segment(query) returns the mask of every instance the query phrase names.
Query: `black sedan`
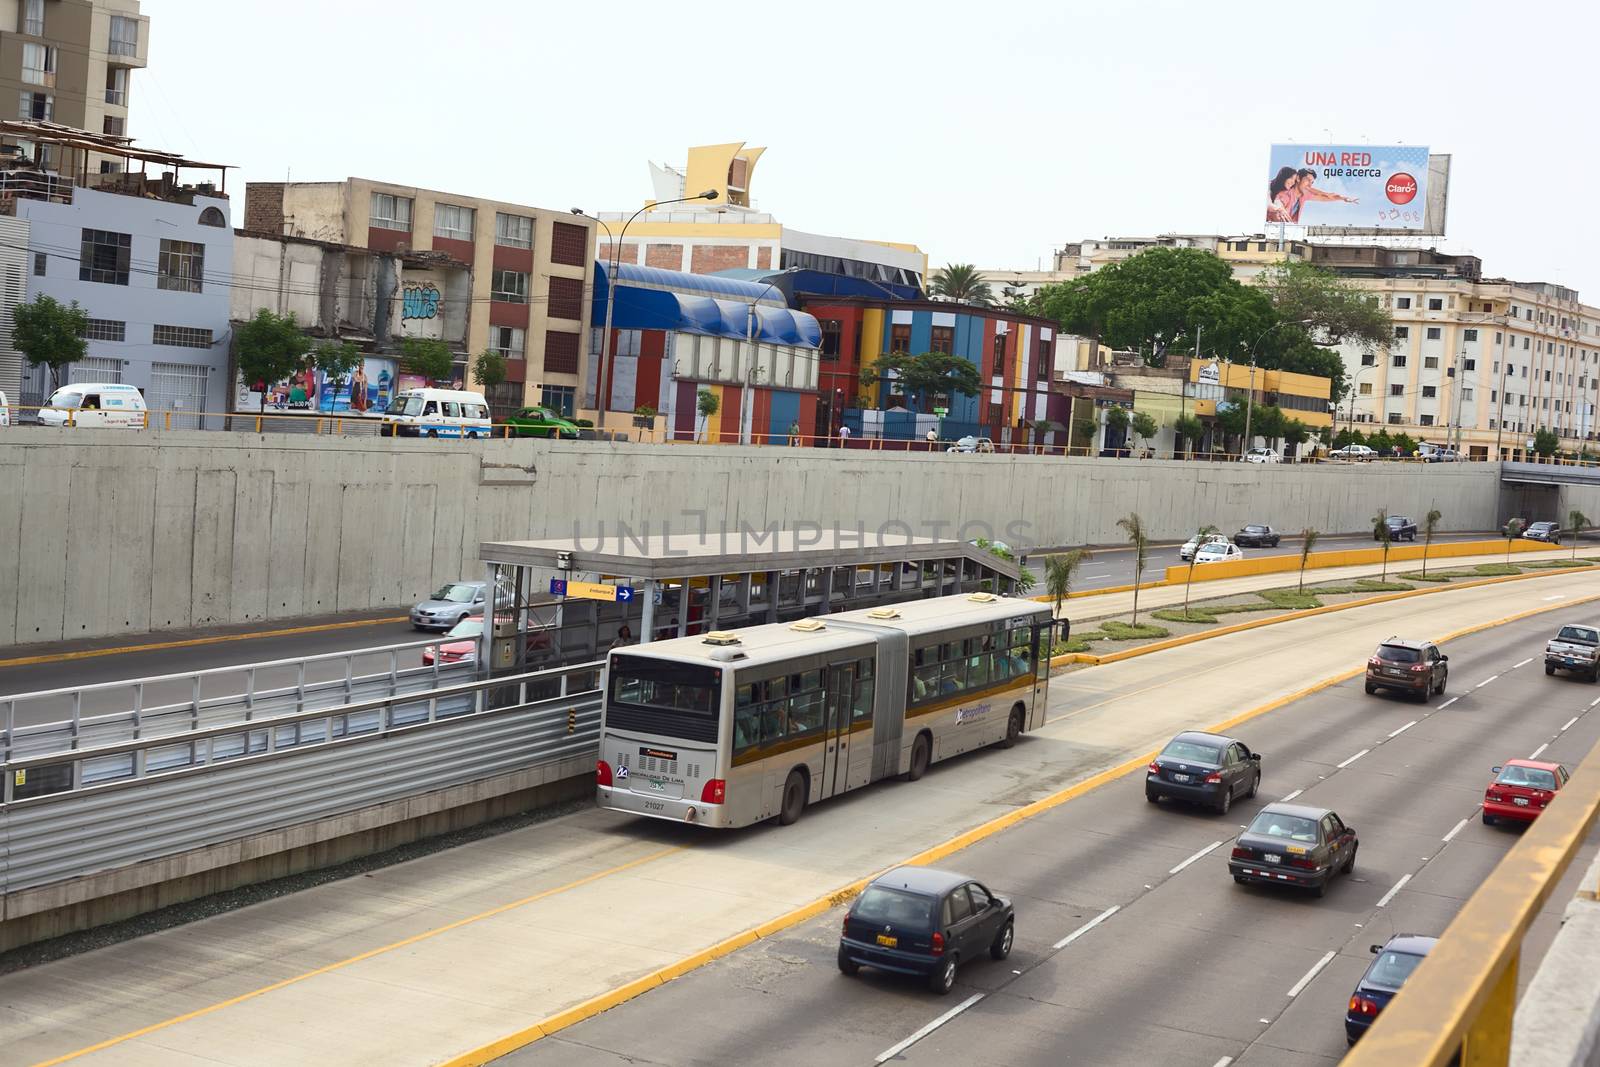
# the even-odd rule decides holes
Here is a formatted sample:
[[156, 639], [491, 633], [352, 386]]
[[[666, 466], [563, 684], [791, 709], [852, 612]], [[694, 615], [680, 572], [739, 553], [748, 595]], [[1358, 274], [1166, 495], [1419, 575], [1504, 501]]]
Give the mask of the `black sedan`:
[[1229, 860], [1229, 869], [1237, 883], [1260, 883], [1308, 888], [1321, 898], [1335, 874], [1353, 872], [1358, 845], [1357, 835], [1331, 810], [1293, 804], [1276, 803], [1267, 805], [1237, 839]]
[[1148, 801], [1155, 803], [1163, 799], [1174, 799], [1211, 806], [1225, 815], [1236, 797], [1256, 797], [1261, 779], [1260, 755], [1232, 737], [1187, 730], [1177, 735], [1148, 766], [1145, 793]]
[[934, 992], [944, 995], [953, 987], [958, 967], [987, 953], [995, 961], [1008, 957], [1014, 940], [1014, 909], [1011, 902], [964, 875], [921, 867], [902, 867], [876, 878], [856, 898], [845, 917], [838, 952], [838, 968], [846, 975], [856, 975], [862, 966], [923, 978]]
[[1437, 943], [1438, 938], [1399, 933], [1382, 945], [1371, 945], [1371, 951], [1376, 957], [1358, 983], [1348, 1003], [1345, 1021], [1347, 1043], [1353, 1045], [1365, 1033], [1419, 963]]
[[[1418, 529], [1416, 522], [1412, 518], [1394, 515], [1386, 517], [1385, 524], [1388, 528], [1389, 541], [1416, 541]], [[1374, 540], [1379, 541], [1383, 540], [1378, 530], [1374, 530]]]
[[1248, 524], [1233, 537], [1233, 542], [1242, 547], [1278, 547], [1282, 535], [1269, 526], [1262, 524]]

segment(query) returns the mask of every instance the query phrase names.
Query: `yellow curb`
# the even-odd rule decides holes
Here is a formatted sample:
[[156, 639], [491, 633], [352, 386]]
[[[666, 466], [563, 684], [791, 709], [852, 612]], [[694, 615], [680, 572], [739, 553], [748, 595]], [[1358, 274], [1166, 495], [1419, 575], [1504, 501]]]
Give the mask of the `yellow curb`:
[[[775, 935], [850, 901], [882, 870], [849, 883], [813, 901], [622, 986], [592, 998], [512, 1034], [442, 1062], [440, 1067], [477, 1067], [619, 1005], [667, 981], [678, 978], [755, 941]], [[923, 865], [936, 862], [1026, 820], [1053, 809], [1146, 766], [1159, 752], [1152, 750], [1041, 799], [994, 818], [892, 866]], [[1365, 665], [1330, 677], [1208, 727], [1204, 732], [1221, 733], [1363, 674]], [[1559, 604], [1549, 604], [1453, 632], [1435, 640], [1442, 643], [1542, 613], [1600, 599], [1600, 593]], [[1484, 584], [1537, 575], [1516, 575], [1473, 584]], [[1580, 571], [1600, 569], [1594, 567], [1571, 569]], [[1329, 609], [1311, 609], [1318, 614]], [[1411, 592], [1437, 592], [1432, 589]]]
[[1457, 583], [1447, 583], [1378, 595], [1344, 603], [1294, 611], [1197, 632], [1103, 655], [1088, 653], [1067, 653], [1051, 658], [1051, 668], [1075, 664], [1104, 665], [1217, 637], [1324, 614], [1459, 589], [1464, 589], [1562, 574], [1578, 574], [1600, 570], [1600, 566], [1572, 568], [1550, 568], [1516, 575], [1498, 576]]
[[357, 621], [317, 624], [273, 630], [223, 635], [117, 647], [22, 657], [0, 660], [0, 668], [63, 662], [123, 654], [184, 648], [257, 639], [298, 635], [404, 622], [408, 621], [408, 615]]

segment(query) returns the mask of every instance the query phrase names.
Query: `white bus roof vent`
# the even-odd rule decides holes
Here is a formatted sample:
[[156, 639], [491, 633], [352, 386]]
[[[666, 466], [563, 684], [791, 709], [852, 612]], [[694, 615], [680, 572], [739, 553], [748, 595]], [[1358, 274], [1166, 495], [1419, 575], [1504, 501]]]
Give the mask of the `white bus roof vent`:
[[719, 647], [712, 651], [709, 658], [716, 662], [732, 662], [748, 658], [741, 649], [726, 647]]
[[703, 643], [715, 646], [727, 646], [740, 644], [740, 639], [735, 631], [711, 631], [704, 636]]
[[818, 632], [826, 629], [825, 623], [819, 619], [811, 618], [798, 620], [790, 626], [790, 629], [797, 632], [806, 633]]
[[984, 592], [974, 592], [967, 597], [968, 601], [979, 603], [994, 603], [1000, 599], [995, 594]]
[[901, 618], [900, 613], [895, 607], [883, 607], [873, 609], [868, 612], [868, 617], [875, 620], [891, 620]]

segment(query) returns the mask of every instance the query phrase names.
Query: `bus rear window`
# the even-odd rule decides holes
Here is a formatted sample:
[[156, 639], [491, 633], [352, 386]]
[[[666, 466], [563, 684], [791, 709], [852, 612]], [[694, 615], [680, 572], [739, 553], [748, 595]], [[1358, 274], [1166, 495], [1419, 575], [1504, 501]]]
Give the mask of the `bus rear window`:
[[608, 724], [621, 728], [672, 737], [712, 742], [716, 740], [720, 707], [721, 671], [717, 667], [630, 655], [614, 655], [611, 660], [606, 716]]

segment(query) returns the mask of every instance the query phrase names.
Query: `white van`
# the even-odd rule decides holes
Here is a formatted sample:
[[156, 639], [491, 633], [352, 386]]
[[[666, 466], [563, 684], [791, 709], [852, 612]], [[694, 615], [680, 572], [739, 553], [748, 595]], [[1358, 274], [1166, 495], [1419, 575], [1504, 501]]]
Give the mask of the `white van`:
[[103, 428], [145, 429], [148, 417], [144, 398], [137, 388], [130, 385], [107, 383], [76, 383], [56, 389], [38, 415], [43, 425]]
[[481, 394], [468, 391], [432, 388], [415, 388], [397, 392], [383, 413], [382, 420], [390, 428], [385, 431], [403, 436], [487, 438], [492, 432], [488, 404]]
[[0, 391], [0, 427], [7, 427], [11, 425], [12, 419], [11, 412], [7, 396], [4, 391]]

